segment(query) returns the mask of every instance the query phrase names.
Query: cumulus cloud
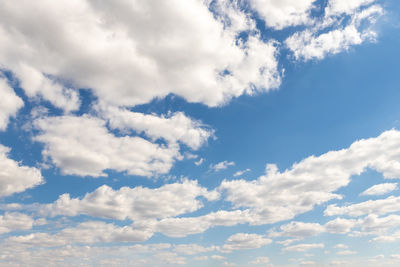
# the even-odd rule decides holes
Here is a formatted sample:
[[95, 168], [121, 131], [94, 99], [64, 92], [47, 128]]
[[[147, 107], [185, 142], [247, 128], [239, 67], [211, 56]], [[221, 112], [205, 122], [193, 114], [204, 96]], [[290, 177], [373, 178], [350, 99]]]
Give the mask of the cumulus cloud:
[[193, 149], [197, 149], [205, 143], [213, 134], [213, 130], [204, 126], [201, 122], [190, 119], [182, 112], [178, 112], [164, 116], [158, 116], [151, 114], [144, 114], [137, 112], [132, 112], [126, 109], [108, 106], [101, 110], [102, 115], [107, 119], [111, 128], [126, 131], [133, 130], [140, 133], [144, 133], [153, 140], [156, 140], [161, 138], [165, 140], [169, 143], [177, 143], [178, 141], [188, 146]]
[[18, 162], [11, 159], [7, 156], [11, 149], [0, 144], [0, 197], [8, 196], [14, 193], [22, 192], [28, 189], [44, 183], [40, 170], [34, 167], [23, 166]]
[[55, 234], [43, 233], [32, 233], [27, 235], [13, 236], [7, 238], [5, 242], [19, 244], [23, 244], [31, 246], [46, 246], [50, 247], [76, 243], [87, 244], [117, 242], [133, 242], [144, 241], [151, 237], [153, 233], [146, 231], [143, 229], [135, 229], [129, 226], [120, 227], [113, 224], [97, 221], [89, 221], [81, 223], [74, 227], [68, 227]]
[[308, 244], [299, 244], [291, 246], [290, 246], [283, 248], [283, 251], [289, 251], [302, 252], [307, 251], [312, 249], [323, 248], [325, 247], [324, 244], [320, 243], [312, 243]]
[[381, 184], [375, 185], [369, 188], [360, 194], [360, 195], [369, 196], [373, 195], [371, 196], [383, 195], [387, 194], [393, 191], [398, 189], [398, 187], [397, 183], [385, 183]]
[[314, 0], [287, 0], [283, 1], [265, 0], [250, 0], [249, 2], [252, 8], [262, 17], [265, 22], [266, 26], [279, 30], [290, 26], [294, 26], [311, 23], [310, 12], [313, 6]]
[[134, 221], [139, 221], [159, 219], [175, 216], [196, 211], [204, 205], [197, 197], [204, 197], [210, 200], [216, 200], [219, 196], [217, 192], [208, 190], [198, 185], [197, 181], [190, 181], [186, 179], [179, 183], [167, 184], [155, 189], [139, 187], [131, 188], [127, 187], [123, 187], [118, 190], [114, 190], [108, 186], [104, 185], [96, 189], [94, 192], [88, 193], [81, 199], [77, 198], [72, 198], [67, 194], [63, 194], [53, 204], [41, 205], [39, 212], [44, 215], [56, 216], [58, 215], [75, 216], [84, 214], [95, 217], [110, 218], [121, 220], [128, 218]]
[[[242, 180], [223, 181], [220, 186], [220, 190], [225, 193], [225, 199], [233, 203], [235, 207], [249, 207], [254, 215], [252, 224], [261, 224], [272, 223], [293, 218], [296, 215], [312, 210], [314, 206], [318, 205], [333, 199], [341, 199], [340, 195], [333, 193], [338, 189], [349, 184], [351, 176], [361, 174], [368, 168], [381, 172], [385, 178], [395, 178], [400, 177], [400, 132], [396, 130], [389, 130], [374, 138], [366, 139], [354, 142], [349, 148], [336, 151], [331, 151], [320, 156], [311, 156], [295, 164], [289, 169], [280, 173], [275, 165], [267, 165], [266, 175], [252, 181]], [[354, 214], [360, 214], [371, 212], [367, 207], [341, 208], [331, 205], [325, 210], [325, 215], [338, 215], [345, 214], [344, 210], [353, 210]], [[388, 210], [397, 210], [395, 204], [398, 198], [389, 198], [386, 202], [392, 207]], [[377, 214], [381, 214], [386, 210], [381, 208], [381, 204], [376, 204], [375, 209], [380, 209]]]
[[105, 176], [104, 170], [111, 169], [134, 175], [149, 176], [168, 172], [176, 159], [180, 157], [179, 146], [172, 144], [168, 146], [155, 144], [136, 136], [132, 137], [128, 136], [118, 137], [108, 131], [103, 120], [86, 115], [80, 117], [70, 116], [50, 117], [38, 119], [33, 123], [40, 132], [34, 140], [44, 143], [45, 147], [42, 153], [45, 159], [49, 158], [56, 166], [60, 168], [63, 174], [72, 174], [82, 176]]
[[400, 201], [400, 197], [391, 196], [385, 199], [371, 200], [355, 204], [340, 207], [335, 204], [330, 205], [324, 210], [324, 215], [328, 216], [341, 215], [346, 215], [356, 217], [368, 214], [372, 214], [383, 215], [389, 213], [400, 211], [400, 206], [399, 208]]
[[20, 98], [16, 95], [14, 91], [9, 85], [6, 80], [7, 79], [2, 78], [0, 74], [0, 96], [1, 94], [0, 103], [0, 131], [2, 130], [4, 131], [7, 127], [9, 120], [10, 116], [15, 116], [17, 112], [24, 104], [21, 98]]
[[[130, 106], [146, 103], [157, 97], [163, 97], [171, 93], [177, 94], [192, 102], [199, 102], [212, 106], [220, 105], [237, 96], [268, 90], [280, 86], [280, 75], [276, 58], [277, 50], [273, 42], [263, 42], [256, 33], [250, 34], [249, 38], [242, 42], [235, 42], [239, 32], [250, 30], [255, 23], [234, 4], [220, 4], [221, 12], [216, 11], [217, 15], [210, 11], [210, 1], [194, 0], [160, 3], [154, 0], [117, 1], [109, 2], [91, 0], [55, 1], [46, 0], [35, 3], [23, 0], [13, 1], [7, 0], [0, 3], [0, 57], [1, 67], [12, 71], [21, 82], [22, 87], [29, 96], [41, 95], [55, 105], [68, 111], [76, 108], [79, 103], [75, 90], [64, 86], [66, 80], [74, 88], [89, 88], [103, 101], [117, 105]], [[226, 23], [227, 16], [230, 23]]]
[[250, 262], [252, 264], [265, 264], [269, 262], [269, 258], [267, 257], [256, 257], [258, 258], [254, 258], [256, 259]]
[[4, 215], [0, 215], [0, 234], [2, 234], [10, 232], [17, 230], [27, 230], [31, 229], [34, 223], [34, 221], [31, 217], [27, 215], [22, 213], [14, 212], [10, 213], [6, 212]]
[[261, 235], [255, 234], [242, 233], [238, 233], [229, 237], [226, 242], [221, 249], [221, 251], [225, 253], [229, 253], [235, 250], [243, 250], [260, 248], [261, 247], [271, 243], [273, 241], [272, 240]]
[[[373, 1], [353, 1], [349, 4], [345, 1], [331, 0], [325, 10], [325, 17], [314, 25], [314, 27], [308, 28], [301, 32], [297, 32], [285, 40], [285, 44], [293, 53], [296, 59], [310, 60], [311, 59], [322, 59], [328, 54], [335, 54], [349, 49], [353, 45], [358, 45], [368, 40], [375, 40], [376, 36], [376, 32], [371, 28], [375, 22], [377, 17], [383, 14], [383, 10], [381, 6], [375, 5], [360, 9], [362, 5]], [[349, 16], [348, 22], [344, 22], [341, 16], [339, 20], [337, 16], [344, 13]], [[365, 26], [367, 24], [370, 26]]]

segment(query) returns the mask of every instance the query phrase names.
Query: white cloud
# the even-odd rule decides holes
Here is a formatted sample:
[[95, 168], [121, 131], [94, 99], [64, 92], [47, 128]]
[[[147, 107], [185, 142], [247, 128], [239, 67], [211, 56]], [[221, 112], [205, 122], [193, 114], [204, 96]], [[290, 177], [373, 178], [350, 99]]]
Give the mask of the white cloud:
[[[29, 96], [41, 95], [55, 105], [68, 111], [76, 108], [79, 101], [76, 97], [76, 91], [63, 87], [59, 81], [67, 81], [76, 88], [91, 88], [100, 99], [117, 105], [130, 106], [148, 102], [156, 97], [163, 97], [171, 93], [177, 94], [192, 102], [200, 102], [211, 106], [220, 105], [237, 96], [263, 91], [278, 87], [280, 83], [280, 77], [275, 56], [277, 50], [272, 42], [263, 43], [255, 33], [245, 43], [235, 42], [238, 31], [252, 29], [254, 22], [233, 4], [222, 6], [224, 15], [229, 17], [230, 23], [228, 28], [221, 16], [215, 16], [209, 9], [209, 1], [195, 0], [180, 1], [176, 0], [166, 3], [153, 0], [139, 0], [131, 1], [121, 0], [110, 2], [87, 0], [58, 1], [44, 0], [36, 3], [24, 0], [4, 0], [0, 6], [0, 57], [1, 67], [13, 71], [20, 80], [22, 86]], [[230, 74], [221, 75], [226, 69]]]
[[8, 84], [6, 80], [7, 79], [2, 78], [0, 74], [0, 96], [1, 94], [0, 103], [0, 131], [5, 130], [6, 130], [9, 120], [10, 116], [15, 116], [17, 112], [24, 104], [21, 98], [20, 98], [16, 95], [14, 91]]
[[[345, 25], [341, 25], [342, 21], [330, 16], [337, 15], [338, 9], [333, 10], [332, 8], [327, 10], [327, 16], [320, 22], [316, 24], [314, 28], [307, 29], [302, 32], [297, 32], [285, 40], [286, 46], [292, 51], [296, 59], [302, 59], [306, 60], [315, 59], [322, 59], [328, 54], [335, 54], [347, 50], [353, 45], [358, 45], [368, 40], [375, 40], [376, 36], [376, 33], [371, 26], [365, 28], [365, 23], [367, 22], [372, 26], [375, 22], [377, 17], [383, 14], [383, 10], [378, 4], [365, 9], [357, 10], [350, 8], [342, 9], [349, 12], [354, 10], [354, 12], [350, 14], [351, 17]], [[328, 15], [333, 12], [334, 14]]]
[[194, 162], [194, 163], [196, 166], [200, 166], [204, 161], [204, 158], [200, 158], [199, 160]]
[[269, 236], [272, 237], [289, 236], [287, 237], [303, 238], [320, 234], [321, 233], [325, 232], [325, 228], [321, 225], [317, 223], [310, 223], [296, 222], [294, 221], [287, 224], [280, 226], [280, 232], [273, 232], [275, 231], [270, 232]]
[[34, 167], [23, 166], [18, 162], [8, 158], [8, 154], [10, 151], [10, 149], [0, 144], [0, 197], [8, 196], [14, 193], [24, 192], [27, 189], [32, 188], [45, 182], [44, 181], [42, 176], [40, 170]]
[[113, 224], [110, 224], [98, 221], [90, 221], [81, 223], [74, 227], [68, 227], [55, 234], [41, 233], [33, 233], [26, 235], [8, 237], [5, 242], [29, 245], [30, 246], [46, 246], [50, 247], [76, 243], [83, 244], [105, 243], [114, 242], [132, 242], [145, 241], [151, 237], [153, 233], [144, 229], [135, 229], [130, 226], [119, 227]]
[[208, 252], [216, 250], [216, 247], [214, 246], [206, 247], [196, 244], [181, 244], [177, 245], [174, 245], [174, 251], [178, 253], [178, 254], [191, 255]]
[[343, 255], [341, 256], [346, 255], [353, 255], [358, 253], [356, 251], [348, 250], [342, 250], [344, 251], [340, 251], [335, 254], [339, 255]]
[[103, 117], [107, 119], [111, 128], [114, 129], [118, 129], [125, 132], [131, 130], [144, 133], [153, 140], [161, 138], [170, 143], [177, 143], [178, 141], [188, 146], [193, 149], [199, 149], [213, 134], [213, 130], [209, 129], [199, 121], [195, 121], [189, 118], [182, 112], [177, 112], [173, 114], [168, 114], [168, 116], [158, 116], [150, 114], [144, 114], [137, 112], [132, 112], [126, 109], [117, 108], [108, 106], [100, 108]]
[[325, 15], [328, 16], [332, 16], [339, 15], [343, 13], [347, 14], [351, 14], [355, 12], [358, 9], [363, 6], [376, 2], [376, 0], [354, 0], [350, 1], [344, 0], [329, 0], [329, 1], [326, 8], [325, 9]]
[[265, 264], [269, 262], [269, 258], [267, 257], [256, 257], [258, 258], [254, 258], [256, 259], [250, 262], [252, 264]]
[[50, 158], [55, 165], [60, 168], [63, 174], [73, 174], [81, 176], [105, 176], [104, 170], [109, 169], [126, 172], [133, 175], [150, 176], [168, 172], [175, 160], [180, 157], [179, 146], [172, 144], [168, 146], [159, 145], [148, 141], [140, 137], [132, 137], [128, 136], [118, 137], [109, 132], [105, 126], [106, 122], [100, 119], [85, 115], [80, 117], [68, 116], [54, 117], [50, 117], [39, 119], [34, 122], [35, 127], [40, 130], [40, 134], [34, 140], [45, 143], [45, 149], [41, 152], [45, 158]]
[[342, 234], [350, 232], [352, 228], [356, 226], [358, 221], [341, 218], [337, 218], [328, 222], [324, 225], [327, 232], [335, 234]]
[[248, 168], [247, 169], [235, 172], [233, 175], [235, 177], [241, 176], [242, 175], [247, 172], [248, 172], [252, 171]]
[[383, 215], [388, 213], [400, 211], [400, 197], [391, 196], [385, 199], [370, 200], [363, 202], [346, 206], [339, 207], [335, 204], [330, 205], [324, 210], [324, 215], [328, 216], [341, 215], [346, 215], [356, 217], [368, 214], [372, 214]]
[[311, 23], [310, 12], [313, 6], [314, 0], [286, 0], [282, 1], [268, 0], [250, 0], [249, 2], [252, 8], [257, 11], [259, 15], [263, 18], [267, 26], [278, 30], [286, 27], [299, 25]]
[[10, 213], [6, 212], [4, 215], [0, 215], [0, 234], [2, 234], [17, 230], [27, 230], [31, 229], [34, 223], [34, 220], [29, 216], [25, 214], [14, 212]]
[[[252, 181], [242, 180], [223, 181], [220, 186], [220, 190], [225, 193], [225, 199], [233, 203], [235, 207], [249, 207], [253, 216], [251, 224], [267, 224], [290, 219], [297, 215], [313, 209], [313, 207], [333, 199], [338, 199], [342, 197], [333, 192], [348, 184], [351, 176], [361, 174], [368, 168], [381, 172], [385, 178], [395, 178], [400, 177], [400, 132], [396, 130], [389, 130], [374, 138], [366, 139], [354, 142], [349, 148], [336, 151], [331, 151], [320, 156], [311, 156], [295, 164], [289, 169], [280, 173], [275, 165], [267, 165], [266, 175]], [[341, 208], [331, 205], [325, 210], [325, 215], [338, 215], [351, 213], [359, 215], [373, 212], [368, 207], [363, 207], [364, 204], [354, 207], [345, 207]], [[398, 210], [397, 198], [390, 198], [385, 201], [388, 210], [382, 209], [382, 205], [376, 203], [374, 210], [381, 214], [394, 210]]]
[[334, 246], [334, 248], [339, 249], [345, 249], [349, 248], [347, 245], [343, 244], [338, 244]]
[[376, 195], [374, 196], [380, 195], [384, 195], [389, 193], [393, 191], [398, 189], [398, 187], [397, 183], [385, 183], [381, 184], [375, 185], [362, 192], [361, 195], [369, 196], [367, 195]]
[[214, 191], [210, 191], [198, 185], [197, 181], [190, 181], [185, 179], [180, 183], [167, 184], [155, 189], [139, 187], [131, 188], [127, 187], [123, 187], [118, 190], [114, 190], [106, 185], [101, 186], [93, 192], [86, 194], [82, 199], [76, 198], [70, 198], [69, 194], [63, 194], [54, 203], [40, 206], [40, 214], [55, 216], [60, 215], [75, 216], [83, 214], [95, 217], [110, 218], [121, 220], [128, 218], [134, 221], [141, 221], [145, 220], [166, 218], [196, 211], [203, 206], [202, 201], [196, 199], [201, 196], [213, 201], [219, 197], [218, 193]]
[[272, 240], [261, 235], [255, 234], [242, 233], [238, 233], [229, 237], [226, 242], [221, 249], [221, 251], [225, 253], [229, 253], [235, 250], [243, 250], [260, 248], [261, 247], [271, 243], [273, 241]]
[[283, 251], [289, 251], [302, 252], [307, 251], [311, 249], [322, 248], [324, 248], [324, 244], [320, 243], [312, 243], [308, 244], [299, 244], [291, 246], [290, 246], [283, 248]]
[[236, 164], [233, 162], [225, 161], [221, 161], [223, 162], [220, 162], [216, 164], [211, 164], [209, 168], [210, 168], [211, 172], [212, 171], [218, 172], [218, 171], [226, 169], [231, 166], [233, 166]]

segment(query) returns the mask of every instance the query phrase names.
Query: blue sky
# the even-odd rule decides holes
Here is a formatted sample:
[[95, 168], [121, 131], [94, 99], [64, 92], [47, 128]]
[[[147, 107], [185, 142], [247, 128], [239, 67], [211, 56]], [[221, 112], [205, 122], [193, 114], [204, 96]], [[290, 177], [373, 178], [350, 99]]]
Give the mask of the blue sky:
[[0, 184], [0, 266], [271, 266], [398, 266], [400, 259], [400, 197], [398, 183], [400, 176], [400, 130], [399, 85], [400, 4], [393, 0], [295, 0], [279, 1], [257, 0], [193, 0], [168, 2], [132, 0], [106, 2], [90, 0], [57, 1], [45, 0], [35, 1], [7, 0], [0, 3]]

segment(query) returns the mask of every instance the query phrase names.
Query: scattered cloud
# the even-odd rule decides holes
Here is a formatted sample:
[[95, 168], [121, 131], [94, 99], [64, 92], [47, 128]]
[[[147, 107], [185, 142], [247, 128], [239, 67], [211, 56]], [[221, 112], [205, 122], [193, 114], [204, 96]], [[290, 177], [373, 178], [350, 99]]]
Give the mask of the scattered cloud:
[[231, 166], [233, 166], [236, 164], [233, 162], [227, 161], [224, 161], [220, 162], [216, 164], [211, 164], [209, 167], [210, 171], [218, 172], [219, 171], [226, 169]]
[[9, 158], [8, 155], [11, 149], [0, 144], [0, 197], [8, 196], [17, 193], [22, 192], [30, 188], [32, 188], [41, 184], [45, 182], [41, 174], [40, 170], [34, 167], [30, 167], [21, 165], [20, 163]]
[[389, 193], [393, 191], [398, 189], [398, 187], [397, 183], [385, 183], [381, 184], [378, 184], [371, 187], [366, 190], [359, 195], [369, 196], [373, 196], [384, 195]]

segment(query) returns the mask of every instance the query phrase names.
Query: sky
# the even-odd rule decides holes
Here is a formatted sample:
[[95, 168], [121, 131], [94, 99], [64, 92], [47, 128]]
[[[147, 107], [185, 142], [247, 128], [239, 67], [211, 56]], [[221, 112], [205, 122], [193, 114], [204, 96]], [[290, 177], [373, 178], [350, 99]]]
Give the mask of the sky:
[[400, 100], [398, 63], [400, 59], [400, 2], [395, 0], [171, 0], [119, 0], [111, 1], [89, 0], [1, 0], [0, 8], [0, 266], [128, 266], [149, 267], [179, 266], [208, 267], [231, 266], [247, 267], [300, 266], [399, 266], [400, 262]]

